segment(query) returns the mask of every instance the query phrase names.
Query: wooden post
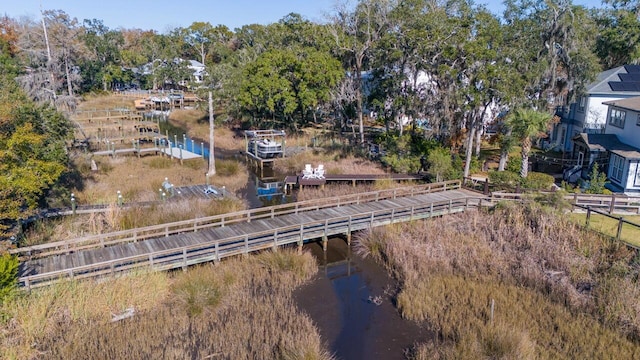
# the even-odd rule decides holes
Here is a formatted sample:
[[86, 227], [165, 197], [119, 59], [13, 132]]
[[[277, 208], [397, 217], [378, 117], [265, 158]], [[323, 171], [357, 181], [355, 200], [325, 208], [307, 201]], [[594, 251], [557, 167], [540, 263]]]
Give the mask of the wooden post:
[[219, 245], [219, 241], [216, 241], [215, 246], [215, 262], [218, 263], [220, 262]]
[[620, 240], [621, 238], [621, 234], [624, 221], [624, 218], [621, 216], [619, 219], [617, 231], [616, 240]]
[[184, 272], [185, 271], [187, 270], [187, 251], [185, 247], [183, 250], [183, 264], [182, 268]]
[[322, 241], [323, 251], [326, 252], [328, 247], [328, 238], [325, 233], [325, 235], [323, 235]]
[[590, 207], [587, 207], [586, 220], [585, 226], [588, 230], [590, 223], [590, 219], [591, 211]]
[[298, 247], [298, 252], [302, 252], [303, 242], [303, 237], [304, 225], [302, 224], [300, 225]]
[[485, 178], [483, 193], [484, 195], [488, 195], [489, 193], [489, 182], [488, 177], [486, 180]]
[[492, 323], [493, 323], [494, 316], [495, 300], [493, 299], [491, 299], [490, 317], [491, 324]]
[[278, 232], [276, 229], [274, 233], [274, 238], [273, 251], [277, 251], [278, 249], [278, 242], [277, 244], [278, 236]]
[[610, 201], [609, 214], [613, 214], [615, 209], [615, 194], [612, 194], [610, 198]]

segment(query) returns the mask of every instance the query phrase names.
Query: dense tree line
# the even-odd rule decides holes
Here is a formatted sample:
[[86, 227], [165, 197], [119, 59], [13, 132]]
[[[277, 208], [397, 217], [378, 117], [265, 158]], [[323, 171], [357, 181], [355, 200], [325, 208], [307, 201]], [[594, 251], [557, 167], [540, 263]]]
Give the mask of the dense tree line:
[[[195, 91], [214, 91], [218, 104], [229, 114], [225, 118], [243, 121], [245, 126], [299, 129], [310, 122], [329, 121], [341, 128], [350, 123], [360, 132], [357, 141], [364, 144], [364, 117], [375, 113], [375, 121], [387, 129], [386, 139], [409, 137], [409, 141], [394, 142], [401, 157], [432, 148], [417, 129], [423, 125], [433, 130], [434, 140], [465, 158], [464, 175], [469, 173], [474, 154], [479, 152], [480, 132], [486, 119], [505, 114], [499, 141], [503, 149], [503, 161], [514, 142], [526, 141], [545, 128], [538, 120], [545, 113], [550, 120], [553, 109], [577, 99], [599, 71], [640, 60], [640, 7], [637, 1], [607, 0], [602, 8], [588, 9], [566, 0], [504, 0], [504, 14], [494, 14], [470, 0], [361, 0], [337, 5], [324, 23], [315, 23], [293, 13], [270, 25], [249, 24], [232, 30], [223, 25], [198, 22], [162, 33], [139, 29], [111, 29], [100, 19], [79, 20], [61, 10], [45, 10], [39, 20], [3, 18], [0, 24], [2, 72], [1, 136], [2, 182], [17, 182], [31, 155], [43, 186], [0, 186], [3, 196], [2, 219], [41, 200], [45, 189], [63, 174], [66, 160], [62, 145], [68, 126], [53, 109], [72, 111], [80, 94], [136, 87], [147, 89], [185, 87]], [[191, 82], [187, 62], [180, 59], [202, 61], [208, 73], [202, 84]]]
[[[4, 238], [16, 219], [25, 219], [37, 209], [47, 206], [48, 195], [65, 191], [59, 187], [61, 178], [69, 171], [66, 144], [71, 129], [66, 118], [49, 104], [38, 104], [28, 97], [15, 80], [19, 73], [19, 64], [16, 58], [15, 33], [3, 30], [0, 39], [0, 194], [0, 238]], [[6, 18], [2, 23], [2, 29], [6, 24]]]

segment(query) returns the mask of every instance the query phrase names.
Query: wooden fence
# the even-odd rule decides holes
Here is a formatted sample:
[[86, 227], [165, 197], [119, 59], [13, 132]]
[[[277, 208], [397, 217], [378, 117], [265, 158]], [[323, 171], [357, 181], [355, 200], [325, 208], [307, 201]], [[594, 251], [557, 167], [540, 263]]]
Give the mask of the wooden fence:
[[[575, 194], [564, 195], [564, 199], [568, 201], [574, 206], [581, 208], [587, 208], [605, 210], [610, 214], [619, 213], [631, 213], [640, 214], [640, 198], [631, 197], [616, 195], [582, 194], [575, 193]], [[529, 193], [494, 192], [486, 199], [495, 202], [505, 200], [522, 200], [532, 195]], [[548, 194], [552, 192], [539, 192], [535, 194]]]
[[[586, 210], [585, 228], [610, 237], [625, 244], [630, 247], [640, 250], [640, 246], [637, 242], [632, 243], [631, 241], [639, 241], [637, 234], [640, 234], [640, 224], [626, 220], [623, 216], [614, 216], [609, 213], [592, 208], [591, 206], [575, 205], [577, 207]], [[606, 230], [605, 227], [595, 228], [591, 226], [592, 218], [594, 214], [600, 215], [607, 219], [611, 219], [617, 222], [615, 229], [615, 234], [612, 233]], [[625, 229], [625, 224], [627, 229], [627, 233], [623, 235], [623, 229]]]
[[321, 199], [317, 199], [248, 210], [151, 226], [95, 235], [12, 249], [10, 253], [19, 256], [20, 260], [28, 260], [76, 251], [124, 243], [135, 242], [151, 238], [166, 237], [179, 233], [192, 232], [214, 227], [221, 227], [229, 224], [241, 222], [249, 222], [260, 219], [272, 218], [276, 216], [333, 207], [404, 197], [456, 189], [460, 188], [462, 183], [458, 180], [444, 182], [367, 192]]

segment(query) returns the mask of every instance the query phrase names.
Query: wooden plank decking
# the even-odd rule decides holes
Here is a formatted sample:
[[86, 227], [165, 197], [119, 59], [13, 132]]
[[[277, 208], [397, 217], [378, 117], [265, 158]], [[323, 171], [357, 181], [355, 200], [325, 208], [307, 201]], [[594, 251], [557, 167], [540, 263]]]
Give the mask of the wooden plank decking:
[[182, 268], [195, 264], [210, 261], [218, 261], [225, 257], [293, 244], [301, 246], [304, 242], [338, 234], [346, 234], [371, 227], [463, 211], [468, 208], [480, 205], [480, 198], [477, 194], [461, 189], [425, 194], [343, 205], [338, 202], [334, 206], [256, 219], [248, 218], [244, 221], [216, 227], [153, 238], [133, 242], [119, 243], [110, 246], [98, 247], [23, 261], [20, 267], [20, 283], [27, 287], [43, 285], [64, 277], [90, 277], [116, 273], [142, 267], [163, 270]]

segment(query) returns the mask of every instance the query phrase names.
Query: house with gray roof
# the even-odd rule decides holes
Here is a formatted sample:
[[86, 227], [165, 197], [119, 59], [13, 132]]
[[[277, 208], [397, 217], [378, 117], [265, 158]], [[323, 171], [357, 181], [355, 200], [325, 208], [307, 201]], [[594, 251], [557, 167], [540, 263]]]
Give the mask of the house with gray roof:
[[580, 133], [572, 139], [574, 143], [573, 156], [582, 171], [583, 178], [594, 162], [599, 162], [601, 171], [606, 171], [609, 182], [608, 186], [612, 191], [640, 194], [640, 96], [616, 100], [606, 101], [602, 103], [607, 107], [604, 134], [586, 133]]
[[548, 147], [555, 148], [562, 151], [573, 152], [573, 143], [572, 139], [581, 133], [594, 134], [603, 134], [607, 120], [608, 107], [605, 103], [607, 102], [640, 96], [640, 65], [624, 65], [600, 73], [594, 82], [587, 86], [586, 94], [568, 107], [557, 108], [556, 115], [560, 116], [560, 122], [554, 126], [552, 133], [550, 134]]

